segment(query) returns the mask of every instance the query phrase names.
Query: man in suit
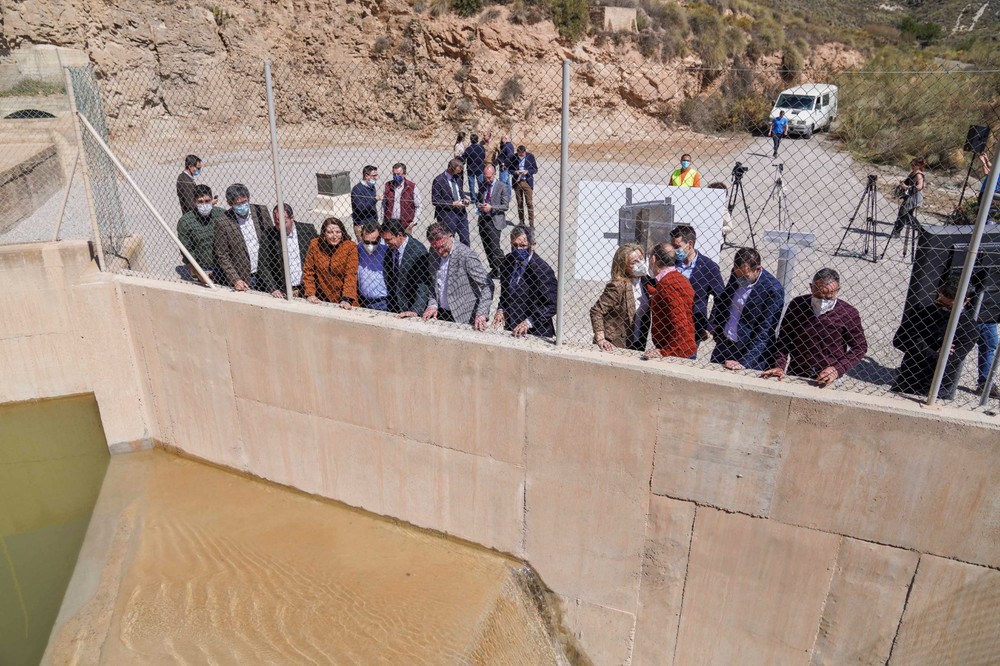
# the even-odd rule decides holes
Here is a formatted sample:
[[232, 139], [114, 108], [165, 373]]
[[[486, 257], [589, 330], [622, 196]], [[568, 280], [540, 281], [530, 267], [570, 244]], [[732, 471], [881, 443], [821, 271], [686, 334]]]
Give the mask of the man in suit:
[[264, 206], [249, 203], [250, 193], [245, 184], [235, 183], [226, 189], [226, 200], [230, 207], [221, 221], [216, 226], [214, 244], [218, 281], [239, 291], [245, 291], [257, 288], [257, 278], [260, 248], [260, 239], [266, 230], [273, 226], [272, 219]]
[[[262, 236], [258, 269], [259, 290], [271, 293], [275, 298], [286, 298], [286, 293], [281, 246], [281, 240], [279, 227], [280, 221], [278, 206], [272, 210], [274, 223]], [[310, 224], [295, 222], [292, 208], [288, 203], [284, 204], [286, 238], [287, 242], [289, 266], [289, 275], [292, 286], [292, 296], [298, 298], [305, 295], [302, 285], [303, 267], [310, 243], [317, 235], [315, 228]]]
[[462, 190], [462, 176], [464, 165], [460, 159], [455, 158], [449, 161], [446, 171], [435, 178], [432, 185], [432, 204], [435, 210], [435, 221], [441, 223], [453, 234], [457, 234], [461, 242], [467, 246], [471, 244], [466, 208], [471, 201]]
[[751, 247], [742, 247], [737, 250], [731, 275], [727, 285], [713, 307], [710, 323], [710, 332], [717, 343], [710, 358], [712, 362], [723, 364], [727, 369], [736, 370], [748, 369], [765, 370], [773, 367], [774, 335], [784, 303], [784, 291], [777, 279], [762, 268], [760, 254]]
[[499, 181], [504, 184], [508, 190], [508, 194], [512, 195], [511, 169], [512, 171], [515, 157], [515, 149], [508, 134], [504, 134], [501, 138], [501, 142], [497, 153], [496, 164], [499, 171]]
[[400, 219], [390, 218], [384, 222], [381, 228], [381, 236], [388, 249], [384, 258], [383, 271], [387, 290], [388, 310], [401, 318], [417, 317], [427, 309], [430, 285], [429, 280], [428, 253], [426, 248], [419, 240], [406, 234], [406, 227]]
[[514, 187], [516, 195], [520, 225], [525, 224], [525, 208], [527, 208], [529, 227], [534, 227], [534, 216], [533, 193], [534, 181], [533, 177], [538, 171], [536, 159], [534, 155], [528, 151], [524, 145], [519, 145], [513, 163], [514, 176], [515, 180]]
[[466, 245], [454, 242], [454, 233], [440, 222], [430, 225], [426, 233], [432, 250], [429, 255], [429, 273], [431, 288], [428, 305], [422, 316], [424, 320], [433, 319], [471, 324], [477, 331], [484, 331], [488, 324], [488, 316], [492, 301], [493, 285], [476, 253]]
[[195, 177], [201, 174], [202, 163], [202, 159], [192, 154], [186, 156], [184, 168], [177, 178], [176, 189], [182, 215], [195, 210], [196, 206], [194, 199]]
[[[897, 375], [891, 387], [891, 391], [925, 396], [929, 393], [951, 314], [956, 302], [959, 285], [959, 275], [952, 275], [938, 288], [937, 297], [933, 304], [915, 307], [905, 313], [899, 328], [893, 337], [893, 346], [904, 353]], [[937, 397], [945, 399], [953, 399], [956, 393], [960, 374], [965, 358], [976, 345], [979, 334], [975, 319], [968, 308], [969, 300], [967, 296], [960, 316], [954, 338], [948, 353], [944, 373]]]
[[[507, 255], [494, 275], [500, 281], [501, 293], [497, 310], [492, 323], [492, 327], [503, 327], [517, 337], [530, 334], [542, 337], [551, 337], [555, 335], [553, 320], [556, 312], [557, 294], [557, 282], [553, 269], [543, 260], [534, 253], [533, 229], [517, 225], [511, 230], [510, 239], [512, 251]], [[501, 191], [506, 190], [500, 185], [497, 189]]]
[[377, 225], [379, 220], [378, 207], [378, 201], [381, 197], [377, 193], [378, 168], [367, 164], [362, 171], [362, 180], [353, 186], [351, 193], [352, 219], [355, 234], [355, 238], [359, 238], [361, 229], [366, 222], [373, 222]]
[[708, 257], [700, 254], [695, 250], [696, 234], [694, 228], [688, 225], [679, 225], [671, 231], [671, 241], [676, 257], [676, 269], [690, 282], [695, 294], [694, 307], [694, 315], [696, 342], [700, 343], [708, 338], [708, 300], [711, 296], [714, 302], [719, 299], [725, 287], [718, 265]]
[[477, 193], [480, 185], [483, 181], [483, 175], [486, 162], [486, 151], [484, 146], [480, 144], [478, 135], [474, 133], [470, 135], [470, 144], [465, 150], [463, 154], [462, 159], [465, 163], [469, 187], [468, 192], [469, 198], [473, 201], [477, 200]]
[[498, 183], [495, 167], [491, 165], [487, 165], [484, 170], [484, 178], [483, 185], [479, 193], [478, 202], [479, 218], [478, 223], [480, 236], [491, 272], [496, 276], [499, 268], [504, 259], [504, 255], [501, 246], [501, 233], [507, 226], [505, 215], [509, 207], [510, 199], [510, 193], [502, 183]]

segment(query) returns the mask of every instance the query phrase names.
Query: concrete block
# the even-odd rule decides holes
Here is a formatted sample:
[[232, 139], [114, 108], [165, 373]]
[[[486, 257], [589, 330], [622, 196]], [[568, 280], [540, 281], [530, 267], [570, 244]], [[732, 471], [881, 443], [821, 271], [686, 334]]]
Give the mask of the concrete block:
[[670, 396], [671, 409], [660, 409], [657, 436], [657, 448], [652, 487], [655, 493], [749, 514], [768, 516], [780, 462], [789, 400], [786, 396], [665, 377], [662, 393]]
[[670, 666], [673, 661], [689, 554], [695, 511], [695, 504], [653, 496], [650, 501], [634, 646], [631, 664], [635, 666]]
[[840, 537], [737, 514], [727, 514], [713, 509], [699, 508], [696, 516], [675, 663], [687, 665], [700, 664], [808, 664], [832, 578]]
[[616, 666], [629, 664], [629, 656], [636, 617], [632, 614], [574, 599], [560, 597], [559, 600], [563, 615], [563, 624], [572, 634], [576, 642], [595, 666]]
[[323, 457], [317, 434], [317, 417], [267, 405], [237, 397], [237, 409], [240, 425], [239, 437], [246, 459], [246, 469], [257, 476], [313, 494], [326, 495], [323, 483]]
[[888, 658], [919, 556], [914, 552], [843, 538], [838, 552], [836, 567], [810, 663], [814, 666], [844, 664], [884, 665]]
[[929, 666], [943, 664], [981, 665], [996, 664], [1000, 653], [1000, 572], [987, 568], [931, 556], [922, 556], [892, 653], [890, 666]]
[[1000, 486], [1000, 470], [996, 455], [1000, 432], [987, 428], [971, 428], [930, 416], [899, 415], [816, 401], [794, 400], [787, 422], [787, 441], [770, 516], [780, 521], [991, 566], [1000, 566], [1000, 552], [995, 528], [1000, 522], [1000, 506], [994, 490]]
[[44, 335], [0, 339], [0, 366], [3, 378], [0, 382], [0, 402], [10, 402], [90, 392], [91, 388], [86, 373], [81, 371], [79, 361], [82, 351], [79, 344], [79, 336], [71, 333], [53, 333]]
[[68, 291], [64, 286], [57, 288], [43, 288], [36, 287], [8, 287], [0, 292], [0, 312], [4, 313], [0, 320], [0, 338], [68, 332], [71, 328], [69, 306], [67, 301]]
[[647, 512], [655, 430], [654, 414], [660, 405], [655, 376], [609, 366], [580, 364], [565, 358], [538, 355], [534, 360], [528, 391], [527, 497], [527, 557], [550, 587], [573, 598], [632, 613], [636, 610]]

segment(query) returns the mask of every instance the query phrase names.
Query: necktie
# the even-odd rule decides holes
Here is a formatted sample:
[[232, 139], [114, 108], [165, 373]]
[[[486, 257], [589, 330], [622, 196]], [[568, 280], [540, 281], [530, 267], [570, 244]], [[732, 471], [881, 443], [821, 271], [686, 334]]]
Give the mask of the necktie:
[[453, 201], [459, 201], [459, 190], [457, 184], [453, 178], [451, 181], [451, 186], [453, 194]]
[[396, 261], [397, 269], [401, 269], [402, 257], [403, 253], [401, 249], [398, 249], [394, 252], [396, 252]]
[[488, 183], [485, 198], [485, 203], [490, 204], [491, 204], [492, 183]]
[[525, 262], [519, 262], [515, 268], [514, 273], [512, 277], [511, 284], [511, 288], [516, 290], [523, 275], [525, 269], [528, 262], [524, 261]]

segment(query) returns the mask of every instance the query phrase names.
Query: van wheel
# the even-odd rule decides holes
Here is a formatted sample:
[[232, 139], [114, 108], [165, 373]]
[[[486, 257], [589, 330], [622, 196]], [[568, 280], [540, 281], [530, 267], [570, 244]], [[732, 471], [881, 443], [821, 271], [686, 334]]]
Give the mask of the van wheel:
[[803, 134], [804, 139], [809, 139], [813, 136], [814, 130], [814, 125], [810, 124], [806, 130]]

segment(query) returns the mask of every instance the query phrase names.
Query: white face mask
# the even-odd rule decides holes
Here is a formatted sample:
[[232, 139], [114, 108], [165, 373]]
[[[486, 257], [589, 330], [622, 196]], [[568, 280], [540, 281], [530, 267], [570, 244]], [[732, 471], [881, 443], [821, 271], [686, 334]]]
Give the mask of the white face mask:
[[204, 217], [208, 216], [211, 212], [213, 208], [213, 204], [209, 203], [200, 203], [196, 205], [199, 214]]
[[370, 255], [374, 254], [377, 244], [373, 243], [363, 243], [363, 246], [366, 252]]
[[816, 316], [820, 316], [829, 312], [835, 307], [837, 300], [835, 299], [823, 299], [815, 297], [812, 297], [811, 302], [811, 306], [813, 311]]
[[647, 270], [646, 263], [639, 261], [637, 261], [631, 264], [631, 272], [633, 277], [641, 277], [646, 274]]

